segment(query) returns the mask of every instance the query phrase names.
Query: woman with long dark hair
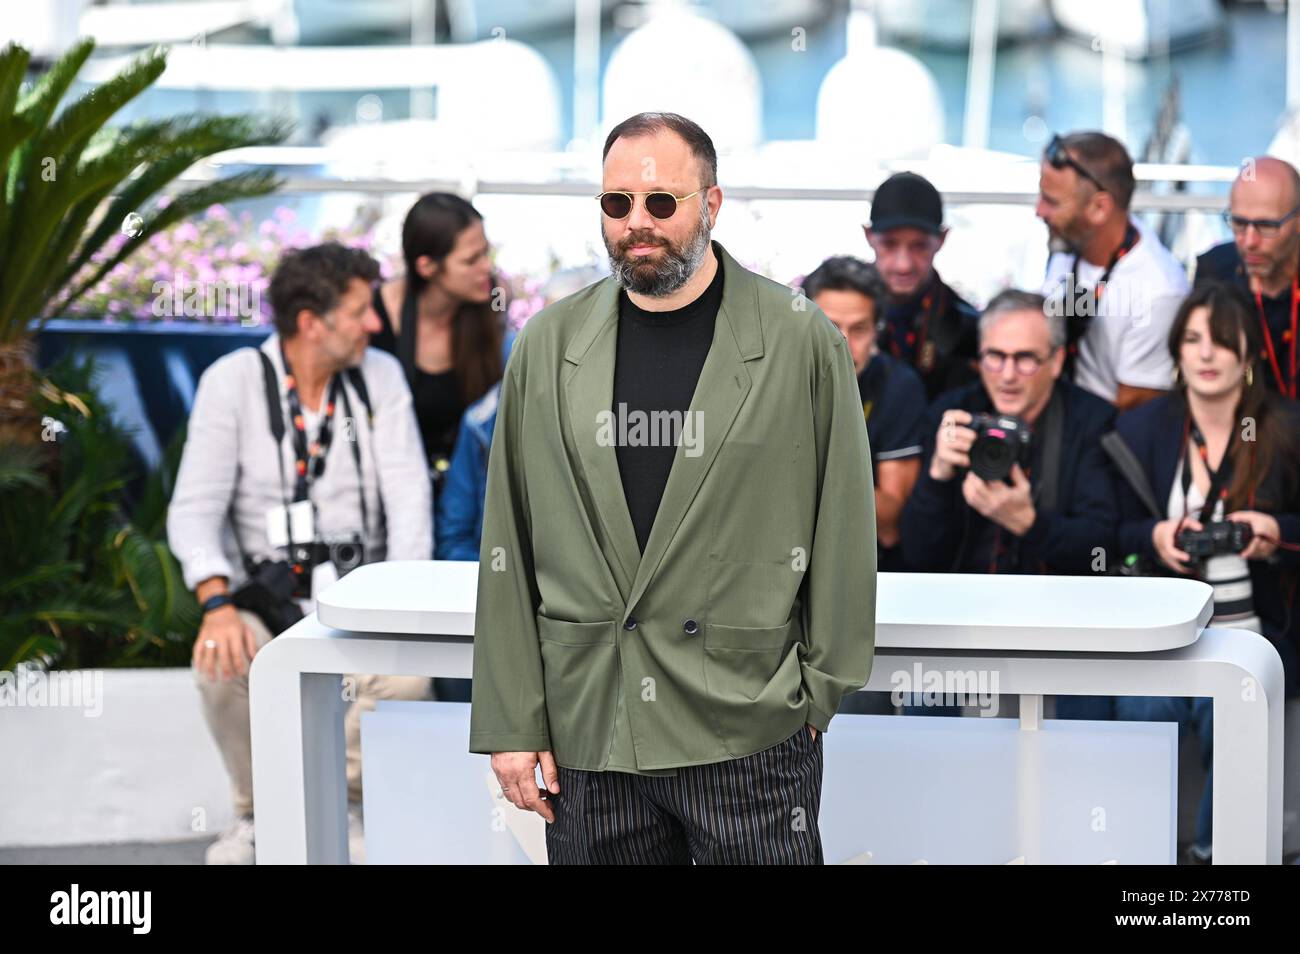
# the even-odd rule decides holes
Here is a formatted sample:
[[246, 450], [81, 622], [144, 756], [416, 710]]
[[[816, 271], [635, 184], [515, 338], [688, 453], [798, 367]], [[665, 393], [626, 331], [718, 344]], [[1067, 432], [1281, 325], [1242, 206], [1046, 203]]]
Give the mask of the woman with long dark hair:
[[402, 236], [405, 275], [383, 284], [375, 293], [375, 304], [383, 329], [372, 340], [373, 346], [391, 352], [401, 360], [411, 389], [437, 500], [464, 410], [501, 379], [504, 365], [505, 303], [493, 277], [482, 217], [467, 200], [451, 193], [430, 193], [420, 197], [405, 217]]
[[[1118, 417], [1117, 431], [1138, 460], [1148, 493], [1140, 493], [1129, 480], [1118, 480], [1121, 520], [1119, 538], [1123, 554], [1138, 554], [1167, 571], [1205, 580], [1214, 588], [1212, 626], [1257, 632], [1271, 641], [1283, 660], [1287, 697], [1297, 694], [1297, 648], [1300, 638], [1294, 607], [1300, 556], [1300, 457], [1297, 446], [1300, 423], [1296, 404], [1268, 390], [1259, 356], [1263, 345], [1251, 303], [1234, 286], [1214, 282], [1195, 288], [1180, 305], [1167, 341], [1175, 368], [1174, 390]], [[1117, 719], [1179, 722], [1181, 731], [1194, 724], [1207, 770], [1212, 770], [1212, 707], [1210, 698], [1118, 697], [1114, 706]], [[1200, 805], [1192, 861], [1208, 862], [1211, 851], [1211, 786], [1208, 779]], [[1218, 532], [1217, 543], [1206, 534]]]

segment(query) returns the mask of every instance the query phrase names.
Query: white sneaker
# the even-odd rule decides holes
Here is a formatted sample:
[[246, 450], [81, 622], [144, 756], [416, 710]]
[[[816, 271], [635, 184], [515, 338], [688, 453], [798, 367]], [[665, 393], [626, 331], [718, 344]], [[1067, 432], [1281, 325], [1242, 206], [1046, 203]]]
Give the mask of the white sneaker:
[[351, 864], [365, 864], [365, 843], [363, 821], [360, 806], [355, 804], [349, 804], [348, 811], [348, 827], [349, 859]]
[[242, 815], [237, 817], [207, 849], [205, 859], [207, 865], [251, 865], [255, 863], [254, 821], [252, 816]]

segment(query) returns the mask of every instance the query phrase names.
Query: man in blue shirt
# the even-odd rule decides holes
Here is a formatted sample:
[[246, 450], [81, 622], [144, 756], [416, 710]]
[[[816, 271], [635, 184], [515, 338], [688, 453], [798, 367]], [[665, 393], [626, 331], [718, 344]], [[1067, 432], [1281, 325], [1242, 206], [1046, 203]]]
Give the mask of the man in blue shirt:
[[877, 333], [888, 291], [876, 267], [851, 256], [836, 256], [825, 261], [803, 280], [803, 291], [845, 335], [857, 372], [872, 457], [880, 570], [901, 570], [899, 526], [902, 510], [920, 473], [927, 401], [924, 386], [918, 374], [903, 361], [877, 349]]
[[[898, 531], [902, 509], [920, 473], [927, 399], [921, 377], [904, 361], [879, 350], [877, 330], [883, 319], [888, 290], [876, 267], [849, 255], [829, 258], [803, 280], [803, 291], [844, 334], [855, 366], [871, 450], [877, 522], [878, 568], [884, 572], [904, 569]], [[894, 712], [889, 693], [860, 691], [844, 696], [838, 708], [839, 713], [888, 714]]]

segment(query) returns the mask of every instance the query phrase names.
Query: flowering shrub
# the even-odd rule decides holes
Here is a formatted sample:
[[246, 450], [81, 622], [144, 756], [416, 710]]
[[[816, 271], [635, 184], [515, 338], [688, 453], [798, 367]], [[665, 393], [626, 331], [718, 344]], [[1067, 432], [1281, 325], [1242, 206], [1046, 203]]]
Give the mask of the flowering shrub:
[[[373, 234], [370, 228], [327, 229], [317, 237], [299, 225], [293, 208], [280, 207], [258, 224], [248, 211], [236, 215], [222, 205], [213, 205], [201, 219], [185, 221], [154, 236], [132, 256], [114, 268], [70, 309], [69, 316], [128, 321], [179, 320], [189, 319], [254, 324], [269, 323], [272, 316], [267, 292], [274, 269], [284, 251], [333, 239], [367, 251], [378, 258], [385, 279], [402, 271], [401, 257], [377, 254], [373, 246]], [[542, 281], [533, 277], [496, 273], [504, 290], [508, 324], [517, 329], [543, 307]], [[87, 266], [87, 274], [121, 248], [129, 236], [118, 232]], [[158, 204], [165, 208], [166, 196]]]

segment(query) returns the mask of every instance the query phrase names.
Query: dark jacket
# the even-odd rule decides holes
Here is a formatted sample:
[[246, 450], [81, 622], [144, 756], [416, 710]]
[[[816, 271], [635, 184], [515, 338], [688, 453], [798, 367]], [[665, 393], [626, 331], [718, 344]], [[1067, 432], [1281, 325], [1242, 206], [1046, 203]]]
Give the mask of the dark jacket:
[[[975, 364], [978, 344], [978, 312], [935, 273], [930, 289], [905, 302], [892, 302], [886, 308], [886, 320], [880, 334], [880, 346], [882, 350], [910, 364], [919, 374], [926, 389], [927, 401], [943, 393], [979, 380]], [[917, 340], [910, 342], [898, 339], [896, 324], [902, 320]], [[933, 355], [929, 358], [917, 347], [923, 338], [933, 344]]]
[[[1066, 381], [1057, 381], [1055, 398], [1064, 402], [1056, 508], [1038, 507], [1034, 525], [1019, 540], [1005, 531], [1000, 535], [1009, 546], [997, 562], [997, 572], [1071, 574], [1095, 573], [1096, 547], [1112, 552], [1117, 516], [1111, 473], [1098, 439], [1114, 425], [1114, 406]], [[993, 411], [993, 405], [980, 382], [943, 394], [931, 405], [921, 475], [904, 509], [901, 530], [904, 558], [909, 569], [924, 571], [987, 572], [988, 563], [977, 558], [977, 545], [995, 526], [967, 504], [962, 492], [964, 470], [947, 482], [936, 481], [928, 474], [939, 424], [946, 409], [959, 408], [975, 413]], [[1043, 469], [1040, 462], [1042, 442], [1037, 434], [1032, 449], [1030, 484], [1035, 488]]]
[[[1121, 414], [1116, 425], [1119, 433], [1140, 462], [1159, 506], [1166, 507], [1180, 456], [1185, 420], [1185, 406], [1179, 394], [1168, 394]], [[1254, 603], [1266, 637], [1276, 644], [1284, 634], [1294, 646], [1300, 644], [1300, 629], [1293, 611], [1295, 582], [1300, 571], [1300, 553], [1278, 549], [1271, 560], [1248, 560]], [[1115, 477], [1120, 510], [1119, 544], [1123, 554], [1142, 553], [1154, 561], [1158, 560], [1152, 541], [1152, 531], [1157, 522], [1123, 478]], [[1282, 469], [1275, 465], [1257, 490], [1256, 510], [1269, 513], [1278, 520], [1282, 541], [1300, 544], [1300, 486], [1283, 486]], [[1291, 420], [1292, 432], [1300, 431], [1300, 407], [1286, 400], [1280, 405]]]

